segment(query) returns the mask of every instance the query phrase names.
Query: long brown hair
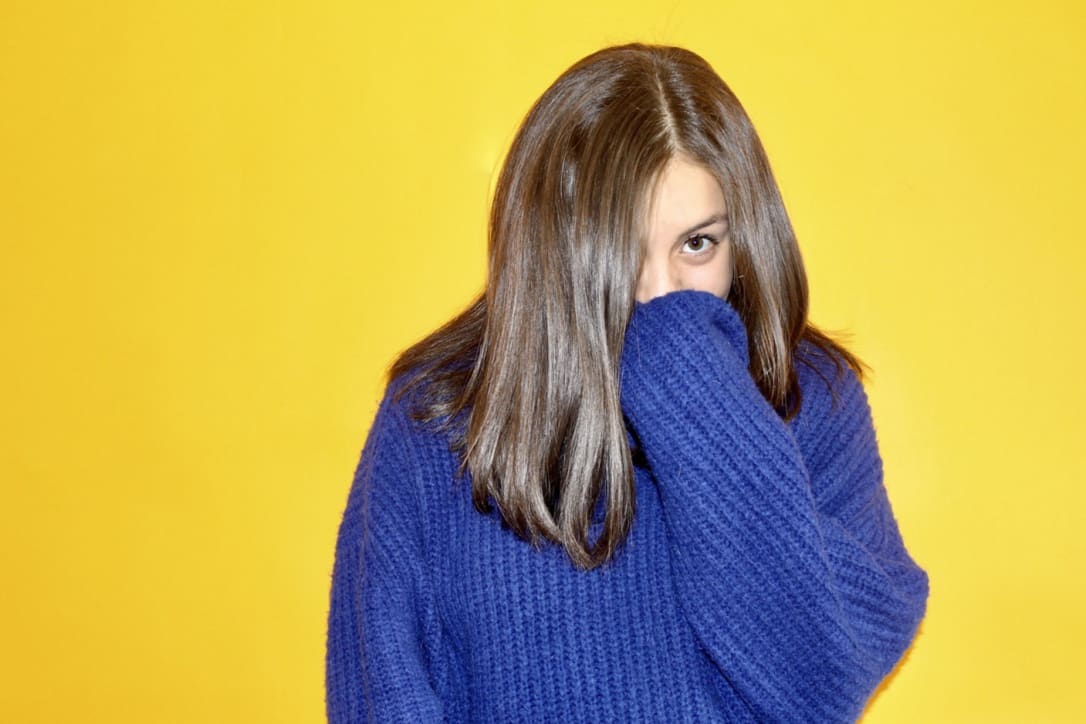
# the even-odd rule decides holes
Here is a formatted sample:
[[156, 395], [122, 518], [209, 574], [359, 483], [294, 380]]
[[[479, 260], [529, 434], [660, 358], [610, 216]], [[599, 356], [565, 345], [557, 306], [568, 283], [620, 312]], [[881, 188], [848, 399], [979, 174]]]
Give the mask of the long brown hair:
[[[451, 448], [460, 455], [460, 475], [470, 469], [474, 507], [489, 514], [495, 502], [504, 521], [520, 536], [538, 547], [541, 538], [564, 546], [575, 565], [588, 570], [610, 559], [629, 531], [635, 506], [632, 458], [621, 412], [618, 379], [621, 351], [640, 269], [647, 202], [666, 162], [680, 151], [704, 165], [720, 182], [729, 212], [734, 269], [729, 299], [748, 328], [750, 372], [763, 395], [786, 421], [798, 412], [802, 399], [793, 362], [803, 339], [862, 374], [860, 360], [809, 323], [807, 279], [797, 243], [763, 147], [741, 103], [705, 59], [683, 48], [634, 43], [602, 49], [573, 64], [543, 93], [522, 121], [500, 173], [489, 216], [486, 289], [460, 314], [403, 353], [389, 369], [390, 380], [406, 376], [399, 393], [418, 392], [413, 417], [451, 432]], [[589, 540], [592, 513], [603, 491], [607, 497], [603, 528], [594, 542]]]

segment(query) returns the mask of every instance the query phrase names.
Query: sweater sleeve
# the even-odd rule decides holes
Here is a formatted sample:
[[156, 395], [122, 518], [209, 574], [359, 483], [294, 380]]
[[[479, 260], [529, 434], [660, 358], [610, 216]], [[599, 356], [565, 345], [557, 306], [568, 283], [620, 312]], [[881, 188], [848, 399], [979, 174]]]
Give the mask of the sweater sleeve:
[[410, 437], [406, 417], [387, 391], [369, 432], [357, 466], [338, 533], [333, 568], [326, 645], [326, 711], [329, 724], [356, 722], [429, 722], [442, 720], [442, 705], [431, 686], [424, 637], [426, 631], [428, 588], [423, 551], [423, 524], [417, 486], [417, 467], [408, 448]]
[[820, 440], [817, 459], [805, 460], [794, 433], [761, 394], [748, 370], [747, 332], [735, 308], [709, 292], [684, 289], [635, 305], [622, 354], [622, 409], [636, 433], [659, 489], [669, 543], [672, 576], [682, 611], [705, 655], [760, 721], [855, 721], [872, 693], [909, 647], [927, 607], [928, 579], [904, 548], [882, 482], [882, 468], [866, 394], [851, 369], [840, 386], [840, 406], [834, 409], [810, 387], [803, 401], [820, 416], [809, 422]]

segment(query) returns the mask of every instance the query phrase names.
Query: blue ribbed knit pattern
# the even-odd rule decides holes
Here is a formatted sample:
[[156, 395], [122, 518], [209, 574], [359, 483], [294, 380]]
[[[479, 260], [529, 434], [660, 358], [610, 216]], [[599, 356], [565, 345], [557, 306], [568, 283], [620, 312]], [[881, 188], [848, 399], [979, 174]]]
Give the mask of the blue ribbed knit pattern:
[[[632, 431], [629, 442], [642, 447], [648, 465], [636, 467], [637, 506], [631, 533], [613, 562], [590, 572], [578, 571], [556, 545], [537, 552], [502, 525], [497, 513], [485, 517], [472, 508], [469, 479], [454, 480], [457, 462], [443, 437], [410, 421], [388, 387], [362, 452], [339, 531], [332, 583], [326, 659], [327, 711], [330, 722], [552, 722], [855, 721], [874, 689], [907, 649], [925, 612], [929, 581], [904, 548], [882, 481], [882, 466], [866, 393], [850, 369], [836, 382], [837, 406], [821, 376], [803, 364], [796, 366], [805, 399], [799, 416], [785, 424], [762, 397], [748, 371], [747, 333], [734, 307], [708, 292], [686, 290], [637, 304], [628, 329], [622, 362], [622, 407]], [[822, 375], [834, 380], [832, 361], [817, 357]]]

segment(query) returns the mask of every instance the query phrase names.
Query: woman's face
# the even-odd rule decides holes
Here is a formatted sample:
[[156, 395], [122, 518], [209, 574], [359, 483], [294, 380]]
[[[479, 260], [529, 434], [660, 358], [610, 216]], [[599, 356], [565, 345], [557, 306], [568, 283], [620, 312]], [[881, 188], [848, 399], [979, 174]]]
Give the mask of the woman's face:
[[692, 289], [710, 292], [722, 298], [727, 297], [731, 284], [731, 243], [723, 193], [715, 178], [703, 167], [683, 154], [673, 156], [664, 169], [650, 204], [647, 244], [636, 292], [637, 301], [644, 302], [672, 291]]

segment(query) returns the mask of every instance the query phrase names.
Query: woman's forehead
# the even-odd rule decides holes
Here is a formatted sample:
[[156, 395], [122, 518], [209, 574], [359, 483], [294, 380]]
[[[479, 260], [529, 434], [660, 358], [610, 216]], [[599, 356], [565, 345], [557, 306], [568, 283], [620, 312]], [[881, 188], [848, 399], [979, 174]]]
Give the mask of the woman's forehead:
[[647, 233], [652, 237], [664, 235], [669, 237], [710, 224], [725, 222], [728, 211], [723, 191], [715, 176], [708, 168], [682, 155], [677, 155], [668, 162], [650, 193], [646, 211], [647, 219]]

